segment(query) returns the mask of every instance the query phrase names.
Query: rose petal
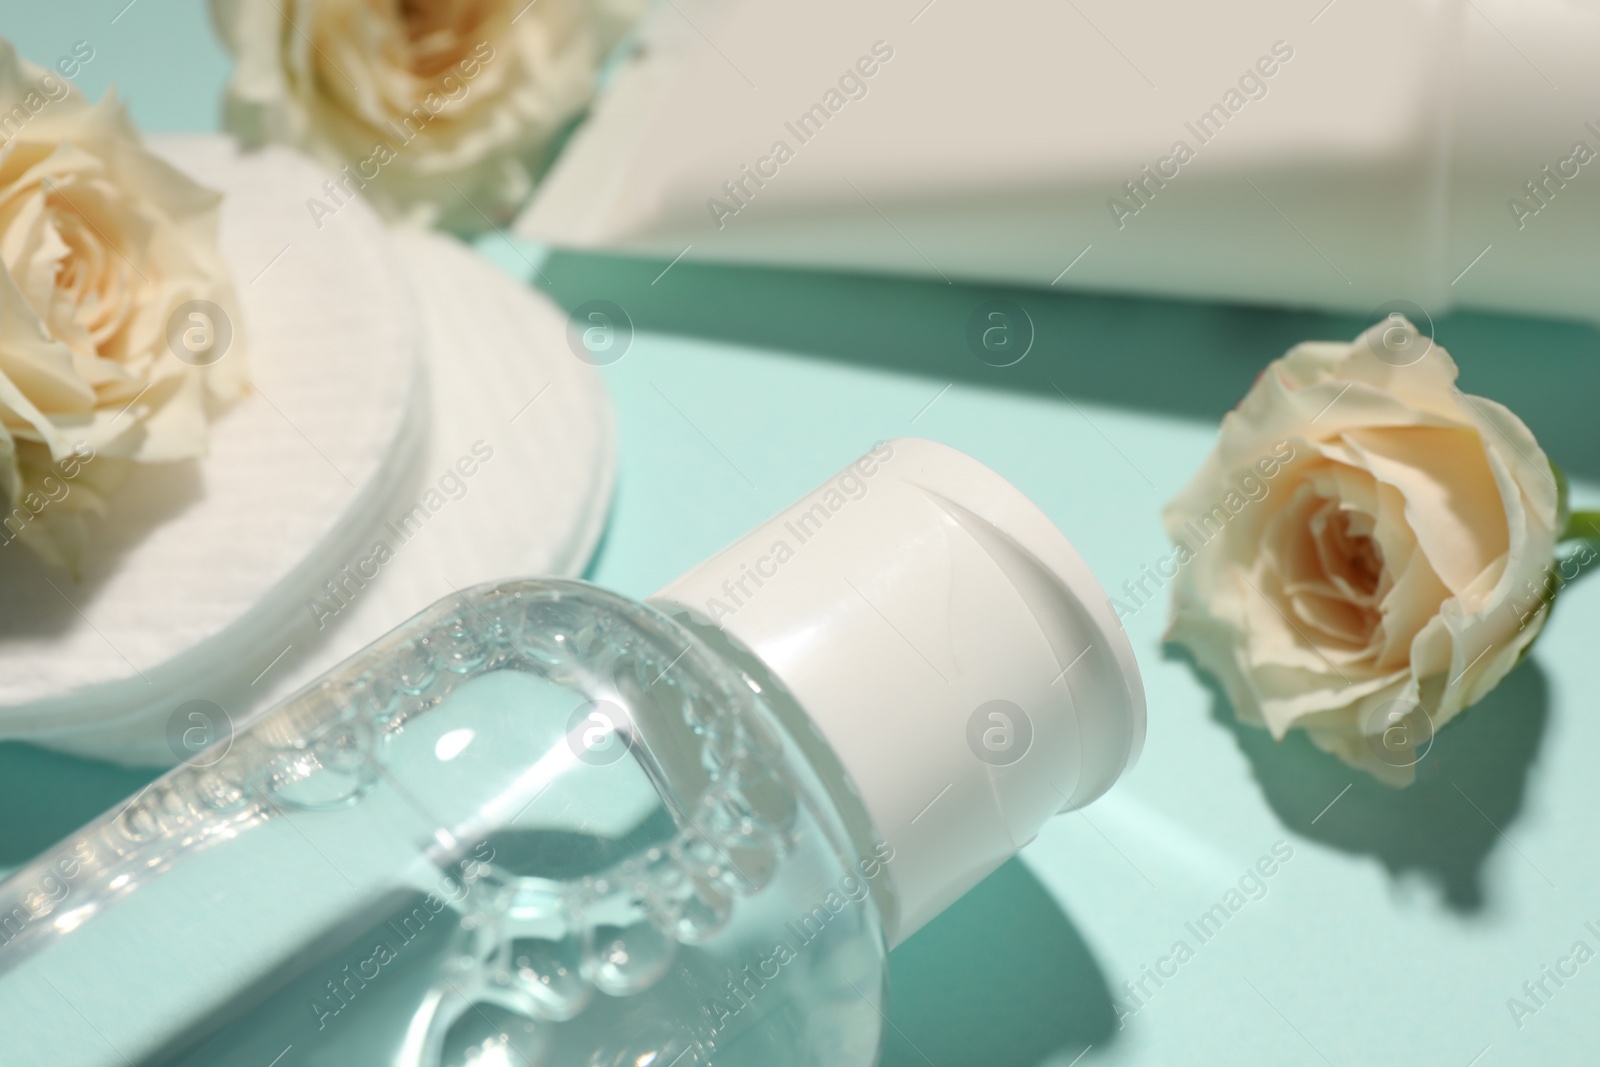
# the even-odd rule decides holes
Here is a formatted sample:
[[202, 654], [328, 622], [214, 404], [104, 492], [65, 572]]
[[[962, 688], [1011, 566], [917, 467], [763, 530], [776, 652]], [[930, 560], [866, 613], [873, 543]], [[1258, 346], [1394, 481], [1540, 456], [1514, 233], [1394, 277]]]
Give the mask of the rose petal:
[[1345, 434], [1376, 478], [1398, 490], [1406, 500], [1405, 521], [1436, 573], [1451, 591], [1459, 593], [1509, 548], [1509, 537], [1498, 488], [1477, 434], [1472, 429], [1387, 428], [1350, 431]]

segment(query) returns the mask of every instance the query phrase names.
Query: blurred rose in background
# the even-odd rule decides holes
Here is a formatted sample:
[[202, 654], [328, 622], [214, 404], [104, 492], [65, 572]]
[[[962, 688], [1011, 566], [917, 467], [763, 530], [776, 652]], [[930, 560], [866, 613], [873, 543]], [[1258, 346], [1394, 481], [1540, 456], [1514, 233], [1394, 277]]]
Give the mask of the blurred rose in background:
[[527, 197], [560, 134], [593, 96], [596, 71], [643, 5], [637, 0], [211, 0], [220, 34], [237, 59], [225, 107], [225, 122], [248, 143], [279, 142], [307, 150], [339, 175], [309, 207], [319, 221], [353, 195], [362, 195], [390, 217], [465, 232], [504, 225]]

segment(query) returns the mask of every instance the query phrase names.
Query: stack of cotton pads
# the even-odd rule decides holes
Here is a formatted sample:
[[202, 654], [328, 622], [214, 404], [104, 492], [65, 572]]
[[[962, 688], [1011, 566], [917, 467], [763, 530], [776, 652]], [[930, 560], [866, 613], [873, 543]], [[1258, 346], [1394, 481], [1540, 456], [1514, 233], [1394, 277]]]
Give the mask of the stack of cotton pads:
[[609, 402], [597, 372], [568, 349], [563, 311], [446, 236], [389, 229], [358, 199], [315, 219], [305, 201], [325, 197], [323, 172], [301, 157], [278, 148], [244, 154], [224, 137], [165, 139], [156, 146], [177, 167], [225, 194], [220, 238], [242, 305], [229, 358], [248, 359], [253, 390], [213, 423], [209, 456], [193, 463], [136, 468], [92, 527], [79, 578], [48, 567], [17, 543], [0, 549], [0, 735], [127, 763], [167, 764], [193, 748], [195, 726], [217, 733], [286, 695], [434, 601], [480, 581], [525, 574], [574, 574], [581, 570], [599, 537], [614, 475], [614, 438]]

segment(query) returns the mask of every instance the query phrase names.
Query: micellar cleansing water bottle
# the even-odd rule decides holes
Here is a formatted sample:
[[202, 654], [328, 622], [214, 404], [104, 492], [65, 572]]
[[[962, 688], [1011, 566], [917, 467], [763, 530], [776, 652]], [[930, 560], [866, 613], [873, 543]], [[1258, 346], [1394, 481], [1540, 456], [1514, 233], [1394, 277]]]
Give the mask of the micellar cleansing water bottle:
[[437, 604], [232, 737], [215, 744], [0, 885], [0, 1044], [6, 1064], [268, 1067], [869, 1067], [878, 1056], [885, 1016], [886, 953], [1017, 851], [1052, 813], [1088, 803], [1119, 777], [1143, 742], [1144, 699], [1131, 648], [1094, 577], [1058, 530], [1016, 489], [969, 457], [933, 442], [906, 439], [880, 444], [814, 492], [640, 605], [579, 581], [532, 579], [478, 587]]

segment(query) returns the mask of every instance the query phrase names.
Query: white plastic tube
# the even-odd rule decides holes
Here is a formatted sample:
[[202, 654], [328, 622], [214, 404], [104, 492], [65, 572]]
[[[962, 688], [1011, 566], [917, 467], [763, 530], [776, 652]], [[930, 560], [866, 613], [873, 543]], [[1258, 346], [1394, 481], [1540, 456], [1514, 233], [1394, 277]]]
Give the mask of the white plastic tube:
[[1174, 0], [958, 3], [950, 0], [821, 0], [797, 6], [737, 0], [677, 0], [658, 9], [642, 44], [549, 176], [518, 232], [553, 244], [701, 260], [748, 261], [1368, 311], [1402, 300], [1437, 315], [1453, 305], [1592, 317], [1600, 268], [1600, 90], [1600, 8], [1587, 0], [1238, 0], [1200, 5]]

